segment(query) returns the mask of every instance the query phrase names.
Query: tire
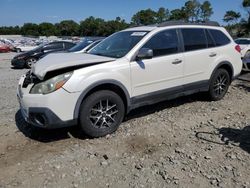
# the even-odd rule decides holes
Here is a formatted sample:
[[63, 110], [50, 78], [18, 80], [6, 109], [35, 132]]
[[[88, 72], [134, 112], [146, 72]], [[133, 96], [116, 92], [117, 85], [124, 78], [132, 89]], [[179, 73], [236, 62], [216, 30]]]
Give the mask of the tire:
[[116, 131], [123, 120], [125, 113], [125, 107], [123, 101], [119, 95], [114, 92], [107, 90], [102, 90], [94, 93], [89, 96], [82, 102], [81, 106], [80, 115], [79, 119], [81, 128], [85, 134], [91, 137], [95, 138], [104, 136], [112, 133]]
[[223, 69], [218, 69], [213, 76], [210, 82], [209, 90], [208, 94], [210, 99], [213, 101], [217, 101], [222, 99], [226, 94], [231, 83], [230, 75], [229, 74], [227, 70]]
[[30, 58], [26, 60], [26, 67], [30, 69], [34, 63], [35, 64], [37, 61], [37, 59], [36, 58]]
[[19, 49], [18, 47], [16, 50], [17, 53], [20, 53], [21, 51], [20, 47]]

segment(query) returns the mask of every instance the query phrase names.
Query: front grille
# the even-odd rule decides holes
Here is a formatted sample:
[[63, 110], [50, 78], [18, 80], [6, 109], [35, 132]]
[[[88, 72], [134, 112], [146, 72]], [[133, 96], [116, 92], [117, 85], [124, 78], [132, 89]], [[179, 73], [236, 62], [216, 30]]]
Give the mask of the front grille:
[[27, 88], [29, 84], [36, 83], [38, 83], [40, 80], [34, 75], [30, 72], [30, 71], [26, 73], [26, 77], [25, 78], [22, 86], [23, 88]]

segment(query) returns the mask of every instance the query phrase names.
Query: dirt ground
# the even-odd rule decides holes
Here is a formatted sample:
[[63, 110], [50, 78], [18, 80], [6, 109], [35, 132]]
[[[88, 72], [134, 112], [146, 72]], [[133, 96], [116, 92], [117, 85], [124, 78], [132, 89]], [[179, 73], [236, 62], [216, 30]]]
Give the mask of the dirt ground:
[[19, 77], [28, 70], [11, 69], [10, 60], [15, 54], [0, 54], [0, 187], [76, 187], [146, 187], [150, 188], [175, 187], [223, 187], [227, 188], [242, 187], [250, 187], [250, 74], [245, 74], [238, 80], [234, 81], [227, 95], [223, 100], [216, 102], [210, 102], [205, 99], [202, 94], [198, 94], [173, 100], [134, 110], [126, 118], [116, 133], [103, 138], [95, 139], [88, 139], [81, 133], [77, 127], [49, 131], [31, 127], [25, 123], [20, 114], [19, 107], [16, 97], [16, 88]]

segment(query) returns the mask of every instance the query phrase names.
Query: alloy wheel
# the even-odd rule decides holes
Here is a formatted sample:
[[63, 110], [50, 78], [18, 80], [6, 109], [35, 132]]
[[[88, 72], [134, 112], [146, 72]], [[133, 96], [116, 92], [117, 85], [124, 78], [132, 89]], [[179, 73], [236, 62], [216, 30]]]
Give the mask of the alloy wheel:
[[35, 58], [31, 58], [27, 60], [27, 65], [30, 69], [34, 63], [36, 63], [37, 60]]
[[90, 115], [89, 118], [93, 126], [97, 128], [105, 128], [110, 127], [114, 122], [115, 124], [116, 115], [118, 114], [118, 110], [117, 105], [108, 99], [104, 99], [106, 100], [102, 100], [95, 104], [90, 111]]
[[229, 83], [228, 76], [226, 74], [220, 73], [222, 74], [219, 74], [214, 83], [213, 88], [214, 92], [216, 96], [220, 96], [224, 95], [227, 91]]

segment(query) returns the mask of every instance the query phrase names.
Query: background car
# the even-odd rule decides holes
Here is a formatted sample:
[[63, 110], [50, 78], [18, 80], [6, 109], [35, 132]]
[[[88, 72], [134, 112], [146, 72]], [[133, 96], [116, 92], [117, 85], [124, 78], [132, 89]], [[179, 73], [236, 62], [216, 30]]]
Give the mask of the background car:
[[12, 51], [11, 50], [9, 46], [4, 44], [0, 43], [0, 53], [4, 53]]
[[96, 41], [95, 41], [84, 48], [80, 51], [74, 52], [75, 53], [86, 53], [98, 44], [103, 40], [98, 40]]
[[25, 52], [33, 50], [39, 46], [34, 45], [36, 46], [26, 45], [23, 46], [19, 45], [19, 46], [14, 47], [14, 51], [19, 53], [20, 52]]
[[13, 58], [11, 62], [12, 66], [18, 68], [25, 68], [25, 67], [29, 68], [41, 58], [45, 56], [50, 53], [68, 50], [74, 46], [75, 46], [75, 43], [63, 41], [59, 41], [57, 42], [52, 42], [47, 44], [43, 44], [32, 50], [18, 55]]
[[243, 59], [243, 65], [242, 70], [245, 71], [250, 71], [250, 57], [246, 57], [244, 58]]
[[250, 55], [250, 38], [238, 38], [240, 39], [236, 39], [235, 42], [240, 46], [241, 50], [242, 58], [247, 57], [249, 57]]
[[[79, 53], [83, 53], [87, 50], [84, 48], [88, 47], [93, 43], [96, 45], [98, 43], [94, 43], [94, 42], [99, 41], [103, 39], [102, 37], [93, 37], [89, 38], [86, 38], [84, 39], [76, 45], [67, 51], [70, 52]], [[90, 46], [89, 50], [92, 47]]]

